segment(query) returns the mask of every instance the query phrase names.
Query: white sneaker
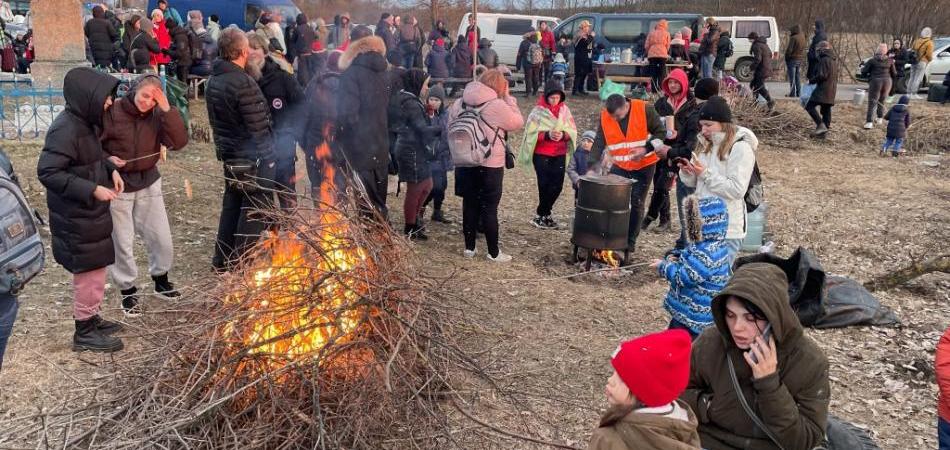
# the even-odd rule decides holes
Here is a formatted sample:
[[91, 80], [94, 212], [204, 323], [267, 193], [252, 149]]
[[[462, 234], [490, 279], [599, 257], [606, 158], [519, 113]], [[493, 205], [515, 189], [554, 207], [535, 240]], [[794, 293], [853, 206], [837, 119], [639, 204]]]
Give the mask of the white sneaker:
[[866, 130], [874, 129], [873, 128], [873, 122], [866, 122], [863, 128]]
[[883, 118], [877, 118], [875, 121], [877, 125], [879, 125], [883, 124], [884, 120]]
[[512, 260], [512, 256], [499, 252], [499, 254], [495, 257], [490, 256], [492, 255], [488, 255], [487, 258], [491, 261], [498, 263], [506, 263], [511, 261]]
[[463, 252], [463, 257], [469, 259], [474, 258], [476, 254], [476, 250], [471, 250], [465, 249]]

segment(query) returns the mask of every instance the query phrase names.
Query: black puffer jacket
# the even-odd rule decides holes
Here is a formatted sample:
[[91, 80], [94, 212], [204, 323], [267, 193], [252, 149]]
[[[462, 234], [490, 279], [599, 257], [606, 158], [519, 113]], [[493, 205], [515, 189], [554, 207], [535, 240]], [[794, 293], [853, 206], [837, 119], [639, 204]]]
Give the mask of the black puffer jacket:
[[99, 140], [99, 134], [103, 121], [105, 99], [115, 93], [118, 83], [116, 78], [89, 68], [76, 68], [68, 72], [64, 80], [65, 112], [57, 117], [49, 129], [37, 166], [39, 180], [47, 190], [47, 204], [49, 209], [53, 256], [55, 260], [71, 273], [81, 273], [111, 265], [114, 261], [110, 204], [95, 199], [93, 193], [98, 185], [113, 188], [111, 173], [116, 169], [108, 163]]
[[818, 61], [815, 67], [814, 73], [809, 79], [809, 83], [817, 85], [809, 101], [822, 104], [834, 105], [836, 96], [838, 72], [837, 65], [837, 59], [832, 50], [827, 49], [818, 51]]
[[666, 163], [673, 172], [677, 171], [678, 167], [673, 161], [677, 158], [692, 159], [692, 152], [697, 143], [697, 138], [701, 130], [701, 126], [699, 122], [699, 115], [700, 105], [691, 94], [688, 100], [674, 113], [672, 107], [669, 103], [667, 97], [663, 97], [655, 103], [656, 112], [662, 116], [674, 115], [674, 127], [678, 134], [675, 139], [664, 142], [671, 147], [667, 154]]
[[264, 96], [257, 84], [242, 68], [229, 61], [219, 59], [214, 62], [213, 72], [207, 83], [206, 96], [209, 119], [213, 133], [217, 159], [222, 161], [239, 158], [253, 160], [273, 160], [275, 157], [269, 109]]
[[431, 145], [433, 141], [441, 132], [441, 127], [432, 124], [425, 111], [425, 107], [419, 97], [402, 89], [397, 95], [398, 113], [390, 117], [397, 122], [390, 125], [395, 129], [398, 136], [395, 147], [395, 153], [398, 163], [400, 181], [409, 182], [419, 182], [431, 176], [430, 162], [436, 158]]
[[89, 42], [89, 46], [96, 64], [103, 66], [109, 66], [112, 60], [114, 51], [114, 42], [118, 41], [119, 37], [119, 33], [110, 21], [105, 18], [104, 11], [100, 5], [93, 8], [93, 18], [86, 22], [84, 29], [84, 33]]
[[160, 53], [161, 49], [156, 39], [144, 31], [137, 31], [131, 35], [127, 34], [129, 49], [129, 56], [134, 72], [141, 73], [150, 69], [150, 57], [152, 53]]
[[266, 57], [264, 66], [262, 70], [262, 76], [258, 83], [269, 106], [275, 132], [290, 132], [298, 128], [300, 116], [299, 109], [305, 96], [302, 89], [294, 76], [284, 70], [270, 57]]
[[383, 168], [389, 165], [389, 145], [387, 107], [391, 96], [387, 73], [388, 64], [384, 57], [385, 45], [379, 36], [369, 36], [352, 42], [340, 59], [339, 66], [343, 72], [340, 79], [339, 95], [337, 101], [338, 124], [336, 139], [351, 168], [356, 171]]
[[305, 92], [305, 100], [302, 106], [303, 118], [303, 125], [302, 132], [298, 139], [305, 155], [309, 157], [314, 154], [315, 149], [323, 143], [335, 131], [329, 127], [336, 123], [336, 96], [339, 91], [340, 81], [340, 74], [329, 72], [317, 77], [310, 81]]
[[191, 39], [187, 28], [180, 26], [172, 19], [165, 21], [172, 41], [172, 57], [178, 64], [190, 67], [193, 62], [193, 55], [191, 47]]

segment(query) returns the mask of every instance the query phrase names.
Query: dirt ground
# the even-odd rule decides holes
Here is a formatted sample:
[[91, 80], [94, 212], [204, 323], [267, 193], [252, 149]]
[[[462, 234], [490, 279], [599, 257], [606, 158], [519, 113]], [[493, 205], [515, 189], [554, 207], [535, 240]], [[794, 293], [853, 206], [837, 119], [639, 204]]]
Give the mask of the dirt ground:
[[[605, 404], [603, 386], [609, 373], [609, 356], [620, 340], [664, 328], [669, 318], [660, 305], [668, 285], [644, 267], [618, 277], [592, 276], [570, 279], [562, 277], [578, 270], [570, 262], [571, 189], [566, 186], [554, 214], [562, 229], [544, 232], [529, 225], [537, 200], [534, 172], [522, 169], [507, 172], [500, 214], [502, 249], [515, 257], [510, 265], [497, 265], [484, 259], [484, 242], [479, 242], [479, 259], [463, 260], [460, 224], [429, 226], [430, 241], [413, 246], [420, 272], [433, 277], [451, 275], [442, 287], [465, 302], [472, 337], [470, 348], [504, 385], [508, 398], [475, 395], [470, 410], [474, 416], [510, 432], [583, 448]], [[945, 148], [933, 155], [915, 154], [897, 159], [877, 157], [875, 145], [883, 138], [883, 130], [857, 131], [863, 120], [862, 108], [836, 107], [835, 132], [827, 142], [803, 141], [797, 146], [774, 147], [764, 135], [757, 155], [764, 179], [776, 252], [786, 256], [800, 246], [813, 250], [827, 272], [864, 281], [919, 259], [950, 251], [950, 159]], [[936, 386], [932, 367], [935, 344], [950, 321], [950, 275], [930, 275], [876, 296], [903, 321], [900, 327], [806, 331], [825, 351], [830, 359], [833, 393], [831, 412], [870, 430], [883, 449], [935, 448]], [[72, 389], [109, 375], [110, 361], [124, 356], [70, 352], [71, 320], [70, 277], [50, 259], [50, 264], [21, 297], [21, 309], [0, 375], [0, 420], [28, 415], [63, 404]], [[173, 279], [183, 286], [210, 276], [210, 259], [222, 187], [212, 145], [195, 141], [162, 167], [165, 194], [177, 252]], [[32, 202], [46, 216], [44, 193], [33, 172], [42, 142], [12, 143], [5, 143]], [[481, 429], [462, 441], [463, 448], [534, 448], [538, 446]], [[641, 244], [632, 262], [648, 262], [673, 245], [675, 233], [641, 233]], [[597, 115], [595, 99], [571, 100], [570, 104], [581, 128], [591, 128]], [[121, 319], [117, 292], [109, 286], [104, 315]], [[193, 106], [196, 135], [207, 134], [202, 102]], [[950, 109], [913, 104], [914, 112], [947, 117]], [[802, 128], [810, 124], [800, 109], [790, 104], [782, 106]], [[390, 196], [394, 225], [401, 227], [401, 197]], [[124, 334], [128, 354], [145, 341], [132, 332]], [[460, 199], [449, 197], [446, 211], [457, 219], [460, 215]], [[169, 307], [163, 299], [149, 298], [146, 305], [158, 309]], [[144, 249], [139, 246], [140, 269], [146, 267]], [[140, 284], [150, 292], [147, 274], [142, 274]], [[185, 180], [192, 184], [193, 198], [186, 196]], [[519, 98], [525, 112], [534, 103]], [[459, 420], [460, 427], [474, 424]]]

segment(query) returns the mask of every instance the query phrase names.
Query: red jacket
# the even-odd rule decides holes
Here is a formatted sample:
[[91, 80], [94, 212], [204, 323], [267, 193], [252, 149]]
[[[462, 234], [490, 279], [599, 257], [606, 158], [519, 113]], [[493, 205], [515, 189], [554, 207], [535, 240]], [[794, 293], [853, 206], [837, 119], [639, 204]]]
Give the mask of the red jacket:
[[[155, 38], [159, 46], [163, 50], [169, 50], [171, 46], [171, 38], [164, 22], [155, 23]], [[158, 65], [169, 64], [171, 61], [171, 57], [163, 53], [151, 53], [150, 65]]]
[[937, 345], [935, 363], [936, 377], [939, 388], [938, 409], [938, 416], [950, 422], [950, 328], [948, 328]]
[[549, 29], [546, 31], [541, 31], [541, 40], [540, 44], [542, 48], [549, 50], [547, 58], [552, 58], [554, 53], [556, 53], [556, 41], [553, 32]]
[[[567, 154], [569, 137], [567, 133], [564, 133], [560, 141], [553, 141], [549, 139], [547, 132], [539, 132], [538, 139], [535, 148], [535, 154], [551, 157], [563, 156]], [[559, 117], [560, 111], [564, 104], [563, 100], [558, 104], [553, 106], [548, 104], [543, 94], [542, 94], [538, 101], [537, 105], [548, 109], [555, 117]]]

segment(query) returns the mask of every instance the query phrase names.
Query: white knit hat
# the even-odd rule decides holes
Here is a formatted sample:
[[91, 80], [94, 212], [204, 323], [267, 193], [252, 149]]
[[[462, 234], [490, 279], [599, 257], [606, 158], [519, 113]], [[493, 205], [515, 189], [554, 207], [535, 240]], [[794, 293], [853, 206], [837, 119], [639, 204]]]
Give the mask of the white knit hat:
[[932, 29], [929, 27], [924, 27], [919, 35], [923, 38], [930, 38], [932, 35]]

